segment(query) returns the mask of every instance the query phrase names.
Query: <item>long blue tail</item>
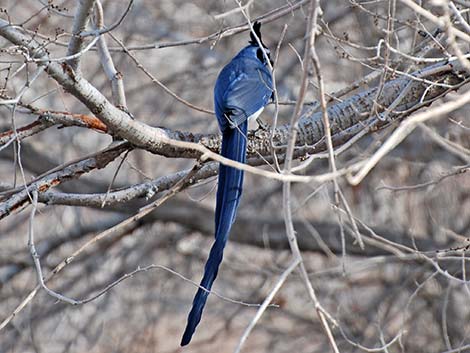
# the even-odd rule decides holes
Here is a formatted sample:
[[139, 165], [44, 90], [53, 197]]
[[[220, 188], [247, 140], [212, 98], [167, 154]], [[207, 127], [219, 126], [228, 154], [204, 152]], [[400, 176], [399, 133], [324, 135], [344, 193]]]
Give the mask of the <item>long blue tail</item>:
[[[238, 169], [226, 166], [221, 164], [219, 168], [217, 197], [215, 219], [215, 242], [212, 247], [205, 267], [205, 271], [200, 286], [210, 291], [213, 283], [217, 275], [219, 266], [223, 257], [223, 251], [227, 241], [231, 227], [235, 219], [242, 191], [243, 177], [243, 171]], [[221, 155], [230, 159], [244, 163], [246, 159], [246, 146], [247, 120], [235, 128], [229, 128], [223, 134]], [[199, 288], [193, 301], [193, 305], [188, 317], [186, 328], [181, 341], [181, 346], [187, 345], [191, 340], [193, 334], [201, 319], [202, 313], [209, 293], [203, 289]]]

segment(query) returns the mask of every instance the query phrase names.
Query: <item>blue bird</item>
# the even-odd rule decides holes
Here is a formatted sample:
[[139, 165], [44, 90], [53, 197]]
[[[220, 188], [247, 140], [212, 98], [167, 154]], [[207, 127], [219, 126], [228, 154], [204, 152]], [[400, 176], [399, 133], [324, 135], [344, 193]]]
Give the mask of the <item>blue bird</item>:
[[[221, 156], [243, 163], [246, 161], [248, 118], [257, 118], [273, 96], [272, 76], [268, 66], [269, 50], [261, 41], [260, 22], [255, 22], [253, 26], [256, 37], [251, 32], [249, 45], [242, 49], [222, 70], [217, 79], [214, 90], [215, 112], [222, 135], [222, 141]], [[200, 286], [206, 289], [199, 288], [193, 301], [193, 305], [188, 317], [186, 328], [181, 341], [181, 346], [187, 345], [191, 340], [193, 334], [201, 319], [203, 310], [213, 283], [217, 275], [219, 266], [223, 257], [223, 251], [227, 241], [231, 227], [234, 222], [242, 191], [244, 171], [220, 164], [219, 169], [215, 217], [215, 242], [211, 249]], [[258, 42], [256, 36], [264, 49], [265, 55]]]

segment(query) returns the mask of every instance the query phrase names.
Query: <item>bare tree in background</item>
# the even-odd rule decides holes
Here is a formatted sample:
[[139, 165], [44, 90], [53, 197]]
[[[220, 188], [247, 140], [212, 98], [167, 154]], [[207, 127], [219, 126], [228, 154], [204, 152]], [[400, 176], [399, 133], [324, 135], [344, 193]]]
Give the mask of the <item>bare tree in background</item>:
[[[470, 350], [470, 288], [467, 250], [470, 244], [470, 130], [468, 82], [470, 78], [470, 2], [466, 0], [315, 1], [311, 0], [207, 1], [4, 0], [0, 12], [0, 352], [178, 352], [181, 333], [213, 238], [214, 194], [218, 162], [246, 170], [242, 202], [220, 272], [200, 326], [186, 352], [464, 352]], [[212, 89], [219, 70], [247, 41], [250, 24], [257, 19], [263, 23], [263, 38], [273, 53], [276, 98], [261, 117], [269, 127], [250, 131], [247, 166], [219, 157], [220, 139], [212, 109]]]

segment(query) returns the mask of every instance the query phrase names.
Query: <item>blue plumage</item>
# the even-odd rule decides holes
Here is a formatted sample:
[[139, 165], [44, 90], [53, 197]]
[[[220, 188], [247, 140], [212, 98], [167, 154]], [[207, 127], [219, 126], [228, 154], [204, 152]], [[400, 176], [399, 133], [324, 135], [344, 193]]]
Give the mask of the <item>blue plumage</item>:
[[[260, 48], [254, 36], [250, 33], [251, 39], [250, 44], [239, 52], [222, 70], [217, 79], [214, 91], [215, 112], [222, 135], [222, 143], [221, 156], [243, 163], [246, 159], [247, 134], [248, 118], [257, 117], [268, 103], [272, 96], [272, 76], [267, 65], [266, 57]], [[226, 166], [221, 164], [219, 168], [218, 187], [216, 201], [215, 224], [215, 242], [212, 247], [205, 267], [205, 271], [200, 286], [210, 291], [218, 272], [218, 269], [223, 257], [223, 251], [228, 238], [231, 227], [234, 222], [242, 191], [243, 177], [243, 171], [238, 169]], [[193, 301], [193, 305], [188, 317], [187, 325], [181, 343], [182, 347], [188, 344], [200, 320], [209, 292], [199, 288]], [[261, 42], [260, 23], [254, 23], [254, 30]], [[265, 46], [265, 52], [269, 54], [269, 50]]]

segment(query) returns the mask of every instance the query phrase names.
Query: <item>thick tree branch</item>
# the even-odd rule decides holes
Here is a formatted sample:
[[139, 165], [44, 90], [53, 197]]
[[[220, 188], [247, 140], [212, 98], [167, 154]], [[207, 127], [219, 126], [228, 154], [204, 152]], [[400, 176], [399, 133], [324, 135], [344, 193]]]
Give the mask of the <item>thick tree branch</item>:
[[0, 219], [4, 218], [12, 212], [20, 209], [29, 201], [30, 191], [35, 190], [41, 193], [46, 191], [50, 188], [59, 184], [67, 180], [77, 178], [83, 174], [95, 169], [99, 169], [103, 168], [131, 146], [126, 143], [119, 143], [119, 144], [109, 147], [89, 157], [74, 163], [70, 163], [64, 167], [57, 170], [52, 170], [43, 176], [41, 176], [27, 186], [23, 186], [7, 193], [9, 196], [7, 200], [0, 204]]
[[[94, 114], [114, 132], [137, 147], [168, 157], [193, 158], [200, 156], [205, 150], [202, 145], [213, 151], [218, 151], [221, 139], [217, 136], [174, 131], [168, 129], [151, 127], [136, 120], [132, 120], [130, 116], [116, 107], [84, 78], [70, 70], [66, 63], [47, 62], [49, 56], [24, 33], [0, 19], [0, 35], [15, 44], [24, 46], [29, 51], [31, 58], [40, 59], [39, 64], [44, 66], [49, 75], [84, 104]], [[386, 113], [388, 121], [379, 121], [378, 127], [385, 125], [390, 121], [408, 116], [417, 109], [431, 103], [443, 94], [456, 89], [466, 80], [466, 73], [457, 59], [447, 62], [439, 63], [416, 72], [388, 82], [383, 86], [379, 100], [375, 102], [378, 114]], [[332, 135], [343, 135], [342, 139], [332, 140], [336, 145], [351, 137], [350, 130], [358, 130], [364, 121], [370, 117], [369, 113], [374, 105], [377, 87], [353, 96], [328, 108]], [[324, 150], [324, 128], [321, 117], [321, 112], [313, 113], [307, 110], [300, 118], [298, 124], [299, 133], [296, 142], [295, 158]], [[249, 155], [271, 156], [271, 147], [269, 131], [256, 133], [249, 141]], [[289, 126], [285, 125], [276, 129], [272, 140], [277, 150], [283, 151], [287, 143]], [[222, 164], [228, 161], [217, 158]], [[393, 104], [393, 111], [386, 109]], [[193, 142], [199, 145], [187, 144]], [[406, 90], [406, 94], [402, 94]]]
[[[87, 207], [103, 208], [103, 202], [105, 207], [114, 206], [140, 198], [151, 198], [160, 193], [168, 190], [188, 174], [191, 170], [184, 170], [173, 174], [157, 178], [153, 180], [105, 193], [86, 194], [82, 193], [72, 193], [44, 192], [39, 195], [39, 202], [45, 203], [50, 205], [54, 204], [74, 206]], [[195, 184], [210, 177], [217, 175], [218, 167], [217, 163], [208, 163], [194, 174], [189, 184]]]
[[62, 127], [67, 127], [74, 126], [87, 128], [102, 132], [107, 132], [107, 127], [98, 119], [92, 116], [81, 114], [77, 114], [65, 112], [49, 111], [37, 109], [32, 109], [30, 114], [38, 115], [38, 118], [33, 122], [24, 126], [17, 128], [16, 131], [11, 130], [0, 132], [0, 146], [8, 143], [13, 138], [21, 140], [34, 135], [49, 128], [50, 127], [58, 125]]

